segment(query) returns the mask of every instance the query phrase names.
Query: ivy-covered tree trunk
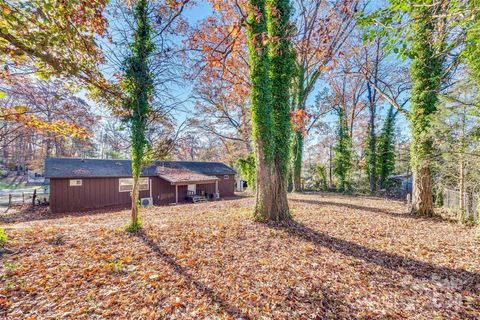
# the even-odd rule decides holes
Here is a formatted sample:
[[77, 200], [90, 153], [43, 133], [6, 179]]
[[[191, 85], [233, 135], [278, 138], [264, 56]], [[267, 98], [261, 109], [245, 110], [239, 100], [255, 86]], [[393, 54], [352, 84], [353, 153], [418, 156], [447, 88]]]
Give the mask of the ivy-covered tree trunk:
[[291, 103], [290, 89], [295, 69], [295, 60], [291, 40], [293, 36], [292, 27], [290, 20], [292, 13], [292, 8], [289, 0], [267, 0], [267, 4], [266, 8], [267, 14], [269, 40], [270, 76], [272, 92], [272, 108], [274, 124], [273, 136], [275, 145], [275, 171], [272, 177], [275, 185], [275, 191], [276, 211], [267, 216], [269, 220], [281, 220], [290, 218], [287, 199], [287, 178], [290, 156], [291, 118], [290, 119]]
[[267, 5], [266, 0], [250, 0], [247, 24], [247, 40], [251, 72], [250, 76], [252, 85], [251, 90], [251, 106], [253, 133], [256, 155], [256, 202], [254, 218], [260, 221], [278, 221], [290, 218], [287, 197], [287, 172], [289, 156], [290, 116], [290, 103], [289, 89], [292, 71], [293, 59], [288, 31], [290, 27], [289, 20], [291, 9], [288, 1], [269, 0]]
[[[293, 131], [292, 148], [292, 169], [293, 173], [292, 178], [292, 192], [301, 192], [301, 178], [303, 155], [303, 151], [304, 137], [302, 132], [298, 131]], [[305, 90], [304, 86], [305, 78], [305, 70], [302, 68], [298, 68], [301, 69], [297, 71], [297, 87], [295, 95], [295, 104], [297, 109], [305, 109], [304, 100]]]
[[337, 181], [337, 189], [340, 191], [345, 191], [350, 187], [349, 177], [352, 164], [352, 147], [351, 138], [348, 131], [348, 125], [346, 117], [344, 110], [341, 107], [338, 111], [338, 124], [337, 130], [336, 143], [334, 147], [333, 170], [334, 175]]
[[367, 92], [369, 103], [369, 122], [367, 130], [367, 150], [366, 154], [367, 166], [367, 172], [370, 186], [370, 190], [372, 193], [376, 191], [377, 183], [377, 178], [376, 174], [377, 166], [377, 139], [375, 130], [376, 126], [375, 120], [376, 114], [375, 98], [374, 95], [376, 94], [374, 90], [372, 90], [371, 85], [367, 82]]
[[395, 167], [395, 156], [394, 143], [395, 139], [394, 134], [395, 118], [396, 114], [392, 106], [389, 109], [389, 110], [381, 131], [378, 141], [378, 168], [377, 166], [379, 185], [380, 189], [384, 189], [386, 186], [386, 182], [389, 175], [394, 171]]
[[292, 145], [293, 158], [293, 162], [292, 167], [293, 165], [292, 184], [292, 192], [302, 192], [301, 179], [302, 166], [303, 156], [303, 146], [304, 138], [302, 132], [295, 131]]
[[413, 21], [413, 31], [412, 48], [413, 60], [410, 68], [412, 81], [411, 112], [409, 116], [412, 139], [411, 144], [411, 163], [413, 174], [412, 206], [411, 211], [416, 214], [432, 216], [434, 212], [432, 189], [431, 159], [433, 142], [433, 137], [430, 131], [431, 119], [436, 114], [441, 72], [441, 63], [434, 50], [434, 32], [435, 26], [432, 17], [433, 13], [430, 6], [426, 4], [412, 7]]
[[140, 228], [139, 205], [139, 180], [141, 173], [142, 166], [145, 160], [146, 149], [148, 145], [145, 135], [148, 117], [151, 110], [149, 100], [154, 90], [152, 77], [149, 68], [149, 59], [154, 50], [150, 34], [150, 27], [148, 19], [148, 0], [138, 0], [135, 5], [134, 11], [134, 15], [136, 26], [131, 47], [132, 52], [125, 62], [125, 89], [128, 95], [128, 100], [126, 101], [125, 108], [128, 114], [123, 120], [130, 125], [131, 137], [132, 166], [133, 188], [131, 193], [132, 203], [130, 230], [135, 231]]

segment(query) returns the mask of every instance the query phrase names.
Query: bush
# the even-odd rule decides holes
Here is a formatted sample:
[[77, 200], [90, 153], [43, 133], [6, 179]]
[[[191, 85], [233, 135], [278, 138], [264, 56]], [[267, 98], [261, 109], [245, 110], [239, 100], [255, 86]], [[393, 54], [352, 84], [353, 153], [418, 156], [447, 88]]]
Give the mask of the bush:
[[241, 158], [236, 161], [236, 165], [240, 174], [242, 177], [247, 183], [247, 188], [250, 190], [255, 190], [256, 184], [256, 170], [255, 159], [253, 155], [248, 155], [247, 157]]
[[6, 244], [8, 239], [7, 235], [4, 229], [2, 228], [0, 228], [0, 246], [2, 246]]
[[140, 219], [139, 217], [136, 223], [135, 223], [131, 221], [128, 225], [125, 226], [125, 230], [130, 233], [132, 233], [134, 234], [139, 232], [142, 228], [142, 224]]
[[440, 188], [438, 188], [435, 197], [435, 206], [439, 208], [443, 206], [444, 202], [443, 195], [443, 190]]

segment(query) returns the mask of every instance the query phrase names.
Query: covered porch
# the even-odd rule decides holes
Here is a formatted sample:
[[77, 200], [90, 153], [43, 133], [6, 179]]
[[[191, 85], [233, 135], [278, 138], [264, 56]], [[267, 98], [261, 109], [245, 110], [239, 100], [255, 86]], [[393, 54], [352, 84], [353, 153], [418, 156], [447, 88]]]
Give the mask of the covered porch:
[[[165, 167], [157, 167], [156, 172], [160, 178], [168, 182], [175, 187], [175, 205], [184, 200], [190, 200], [195, 203], [207, 201], [209, 199], [218, 199], [219, 197], [218, 177], [205, 175], [184, 169]], [[180, 193], [179, 191], [179, 187], [184, 191], [186, 187], [186, 195], [184, 192]]]

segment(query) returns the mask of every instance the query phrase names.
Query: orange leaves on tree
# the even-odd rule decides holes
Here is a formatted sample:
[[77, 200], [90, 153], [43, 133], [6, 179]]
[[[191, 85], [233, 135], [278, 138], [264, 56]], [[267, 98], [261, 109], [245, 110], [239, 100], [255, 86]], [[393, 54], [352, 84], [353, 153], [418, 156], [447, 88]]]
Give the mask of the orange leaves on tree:
[[304, 136], [307, 135], [307, 129], [308, 123], [309, 123], [312, 116], [304, 109], [296, 109], [298, 110], [291, 111], [290, 114], [291, 122], [293, 130], [301, 132]]
[[189, 33], [187, 39], [183, 42], [190, 52], [195, 52], [191, 60], [195, 61], [191, 70], [190, 77], [199, 79], [200, 83], [216, 86], [220, 83], [231, 88], [226, 95], [234, 101], [249, 95], [249, 82], [248, 78], [249, 70], [247, 54], [245, 29], [242, 26], [242, 18], [238, 10], [237, 5], [241, 7], [245, 4], [241, 1], [237, 3], [214, 0], [210, 0], [210, 4], [215, 11], [212, 15], [208, 17]]
[[24, 105], [11, 108], [0, 108], [0, 120], [16, 122], [35, 129], [39, 131], [51, 132], [63, 136], [69, 136], [73, 138], [83, 139], [87, 139], [92, 135], [84, 128], [80, 128], [77, 124], [69, 123], [65, 121], [61, 121], [47, 122], [34, 115], [27, 115], [28, 109]]

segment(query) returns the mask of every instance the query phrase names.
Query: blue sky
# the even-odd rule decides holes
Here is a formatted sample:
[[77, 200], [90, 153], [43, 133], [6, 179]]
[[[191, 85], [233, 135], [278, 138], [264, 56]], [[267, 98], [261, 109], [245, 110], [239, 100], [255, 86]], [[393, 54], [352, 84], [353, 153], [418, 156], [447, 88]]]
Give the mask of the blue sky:
[[[188, 81], [184, 81], [180, 86], [174, 85], [170, 87], [171, 91], [179, 100], [184, 101], [181, 110], [174, 112], [174, 117], [178, 123], [182, 123], [192, 112], [194, 107], [194, 101], [191, 99], [192, 83]], [[200, 0], [195, 6], [189, 6], [184, 13], [188, 21], [192, 24], [197, 23], [210, 15], [212, 11], [209, 4]], [[326, 86], [325, 82], [321, 80], [317, 82], [317, 83], [313, 92], [308, 96], [307, 104], [311, 105], [315, 103], [315, 98], [320, 89]], [[397, 119], [401, 134], [407, 134], [408, 130], [407, 123], [401, 114]], [[328, 123], [334, 127], [335, 121], [336, 120], [334, 115], [331, 114], [324, 117], [324, 121]], [[97, 113], [105, 118], [105, 111], [100, 109]], [[180, 36], [174, 41], [179, 43], [182, 39]], [[387, 108], [383, 108], [382, 113], [386, 112]], [[395, 59], [395, 58], [391, 57], [393, 64]], [[382, 114], [380, 114], [380, 118], [382, 118]]]

